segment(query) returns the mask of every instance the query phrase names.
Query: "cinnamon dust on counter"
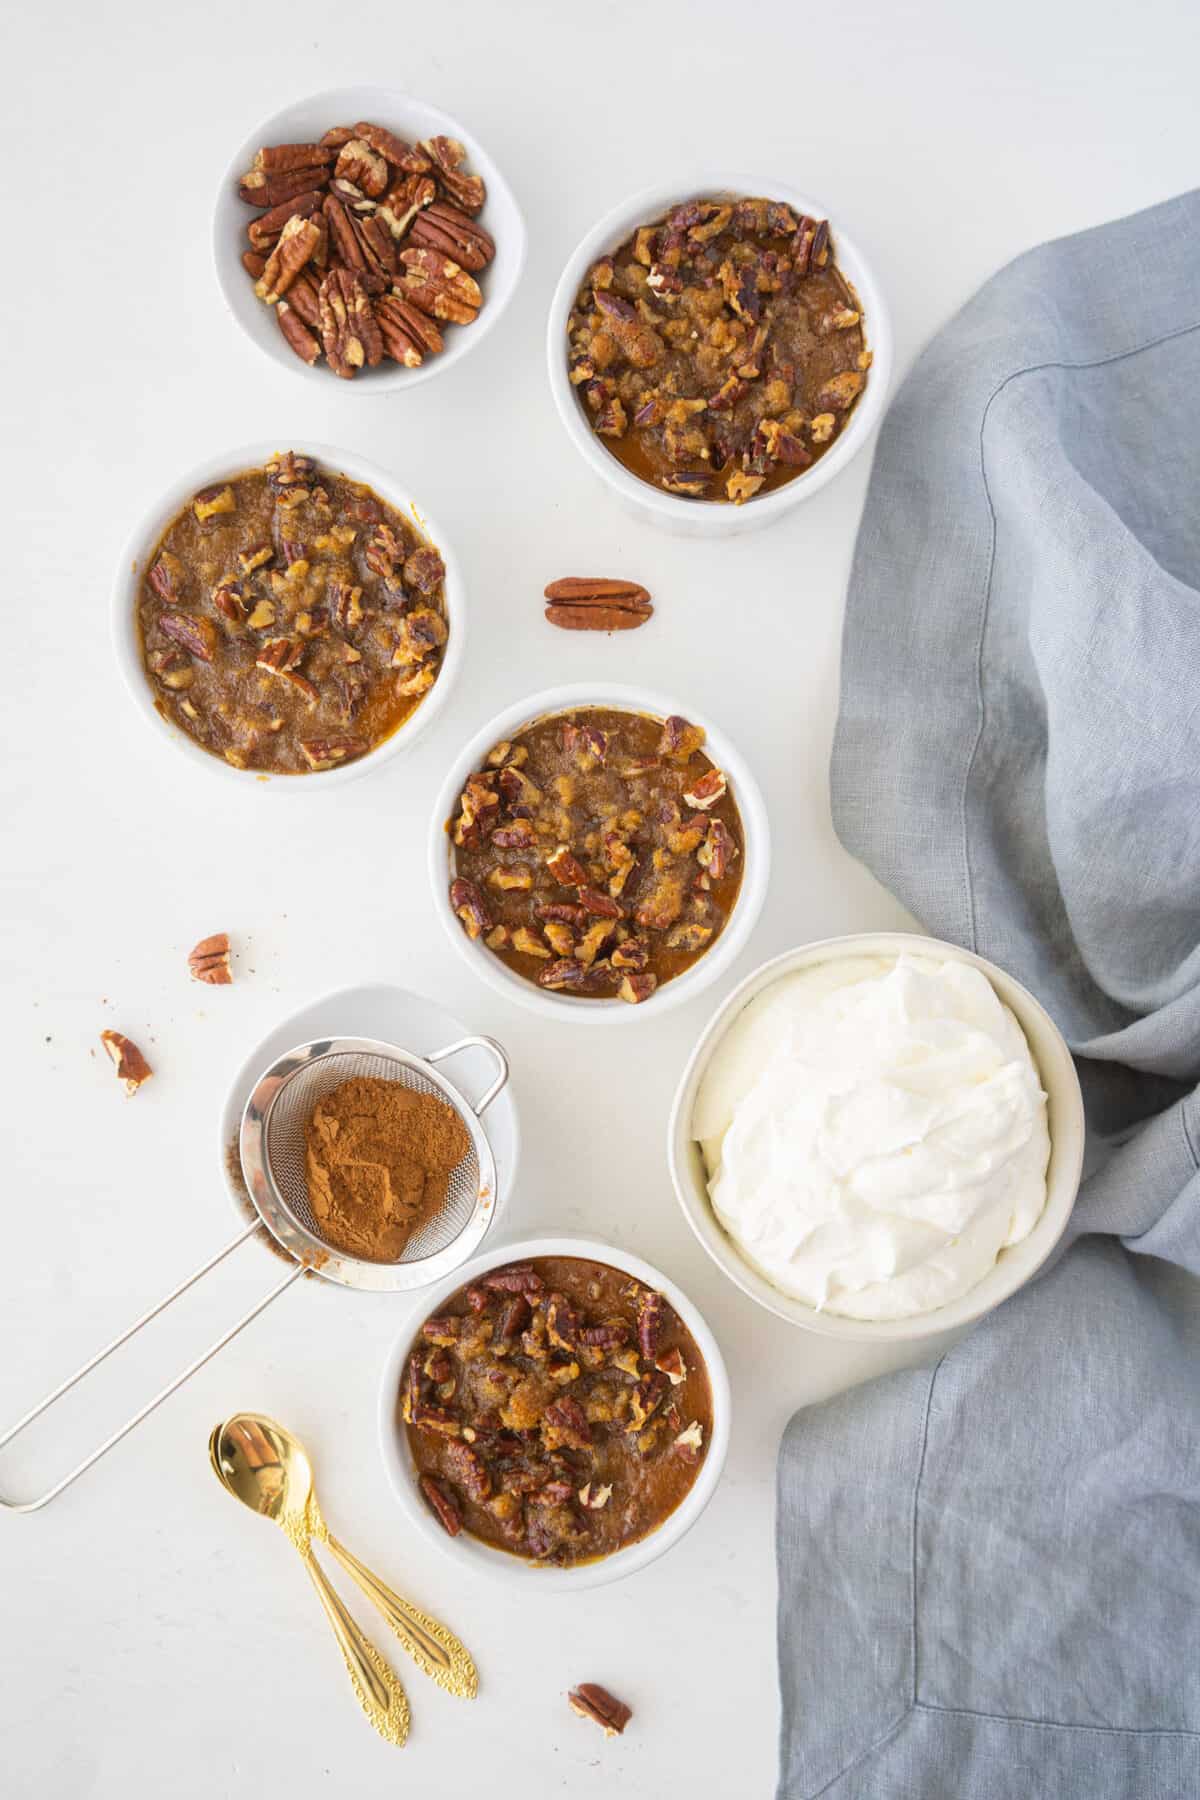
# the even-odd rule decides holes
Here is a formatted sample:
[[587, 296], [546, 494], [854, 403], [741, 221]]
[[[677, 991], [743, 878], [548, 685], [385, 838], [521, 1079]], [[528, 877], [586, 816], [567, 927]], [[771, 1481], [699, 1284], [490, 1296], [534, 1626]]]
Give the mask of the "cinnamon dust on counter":
[[469, 1133], [454, 1109], [435, 1095], [410, 1090], [397, 1082], [362, 1076], [345, 1082], [319, 1100], [306, 1126], [306, 1159], [309, 1200], [318, 1230], [331, 1247], [367, 1261], [396, 1262], [410, 1236], [445, 1204], [451, 1174], [471, 1148]]

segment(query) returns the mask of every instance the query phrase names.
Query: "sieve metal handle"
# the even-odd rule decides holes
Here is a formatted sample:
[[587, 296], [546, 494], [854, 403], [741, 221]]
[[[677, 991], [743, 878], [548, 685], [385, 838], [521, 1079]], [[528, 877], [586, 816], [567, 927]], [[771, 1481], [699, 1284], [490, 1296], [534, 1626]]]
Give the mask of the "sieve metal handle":
[[430, 1064], [437, 1064], [465, 1050], [478, 1047], [494, 1057], [499, 1071], [496, 1079], [477, 1103], [465, 1102], [477, 1118], [482, 1116], [507, 1084], [510, 1071], [508, 1057], [499, 1043], [489, 1036], [469, 1036], [458, 1040], [448, 1046], [428, 1055], [423, 1059]]
[[[32, 1500], [17, 1503], [0, 1496], [0, 1508], [14, 1513], [30, 1513], [48, 1504], [98, 1461], [222, 1349], [306, 1271], [300, 1263], [238, 1321], [97, 1448], [47, 1491]], [[85, 1363], [0, 1436], [0, 1451], [72, 1388], [254, 1234], [266, 1228], [260, 1220], [245, 1229]]]

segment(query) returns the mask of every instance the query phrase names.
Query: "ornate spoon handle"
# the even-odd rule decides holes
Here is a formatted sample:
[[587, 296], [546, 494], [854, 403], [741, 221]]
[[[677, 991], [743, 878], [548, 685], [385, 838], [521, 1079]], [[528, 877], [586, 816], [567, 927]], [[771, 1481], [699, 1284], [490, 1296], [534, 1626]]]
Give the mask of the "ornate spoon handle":
[[393, 1671], [365, 1637], [316, 1562], [309, 1547], [299, 1551], [341, 1649], [354, 1691], [373, 1726], [386, 1741], [399, 1747], [404, 1744], [409, 1731], [410, 1711], [404, 1690]]
[[478, 1674], [472, 1659], [463, 1644], [442, 1624], [400, 1597], [331, 1534], [319, 1516], [313, 1522], [313, 1535], [325, 1543], [331, 1553], [385, 1618], [404, 1648], [422, 1670], [441, 1687], [458, 1698], [474, 1698], [478, 1690]]

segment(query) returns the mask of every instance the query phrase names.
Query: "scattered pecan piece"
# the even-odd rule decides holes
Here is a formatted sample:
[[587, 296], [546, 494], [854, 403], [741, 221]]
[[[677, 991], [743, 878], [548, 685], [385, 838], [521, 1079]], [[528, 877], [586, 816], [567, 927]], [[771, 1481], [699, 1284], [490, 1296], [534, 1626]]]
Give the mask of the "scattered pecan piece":
[[105, 1029], [99, 1036], [106, 1052], [113, 1063], [118, 1078], [123, 1084], [128, 1096], [133, 1096], [151, 1076], [153, 1071], [140, 1050], [128, 1037], [116, 1031]]
[[568, 630], [620, 630], [638, 628], [652, 616], [653, 608], [648, 591], [639, 584], [611, 578], [563, 578], [549, 583], [545, 590], [547, 620], [553, 624]]
[[188, 964], [192, 979], [211, 985], [230, 985], [232, 981], [229, 939], [227, 933], [218, 933], [200, 940], [188, 955]]
[[631, 1708], [598, 1684], [587, 1682], [568, 1692], [568, 1703], [579, 1716], [589, 1719], [601, 1727], [608, 1737], [621, 1735], [633, 1715]]
[[409, 144], [386, 128], [370, 122], [360, 122], [354, 126], [353, 135], [363, 141], [395, 167], [408, 173], [423, 173], [431, 167], [430, 158], [421, 150]]
[[419, 1485], [422, 1492], [442, 1526], [451, 1537], [457, 1536], [462, 1528], [462, 1518], [460, 1510], [443, 1485], [433, 1476], [426, 1474], [421, 1477]]

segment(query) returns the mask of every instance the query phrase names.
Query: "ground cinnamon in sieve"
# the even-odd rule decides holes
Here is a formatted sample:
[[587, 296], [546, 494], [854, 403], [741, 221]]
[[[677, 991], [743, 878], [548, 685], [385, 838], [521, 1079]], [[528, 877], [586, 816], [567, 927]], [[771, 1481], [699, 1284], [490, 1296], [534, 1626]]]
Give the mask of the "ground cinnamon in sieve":
[[332, 1248], [375, 1262], [397, 1262], [410, 1235], [445, 1204], [451, 1173], [470, 1149], [470, 1134], [453, 1108], [435, 1095], [410, 1090], [398, 1082], [364, 1076], [346, 1081], [317, 1102], [306, 1127], [306, 1157], [309, 1200], [319, 1231]]

